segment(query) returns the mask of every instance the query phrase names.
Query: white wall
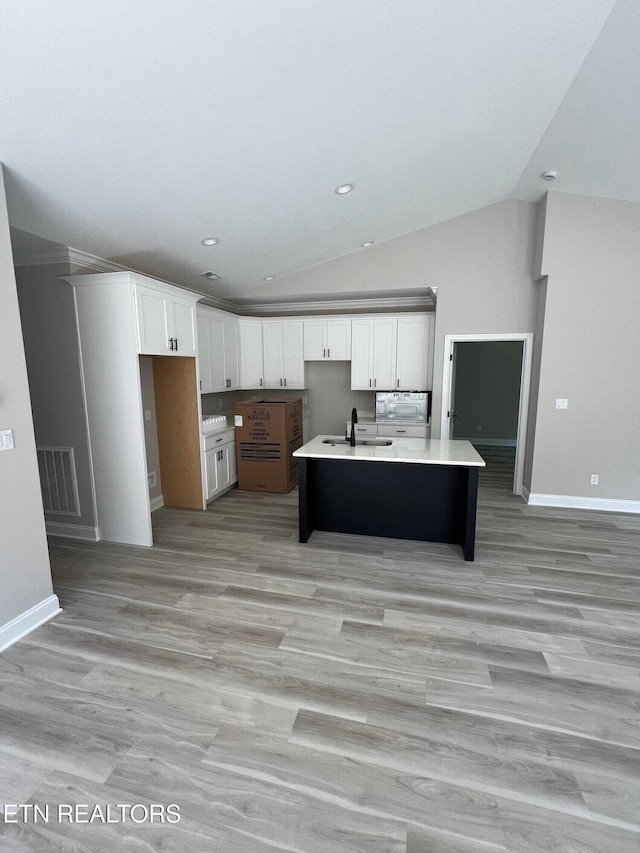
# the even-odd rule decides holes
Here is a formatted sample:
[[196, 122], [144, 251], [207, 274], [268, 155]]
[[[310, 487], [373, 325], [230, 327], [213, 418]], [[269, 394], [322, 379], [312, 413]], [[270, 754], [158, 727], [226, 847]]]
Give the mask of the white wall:
[[0, 362], [0, 429], [13, 429], [15, 449], [0, 452], [0, 649], [59, 611], [57, 599], [53, 593], [38, 472], [28, 383], [9, 231], [3, 176], [0, 166]]
[[[530, 490], [534, 494], [571, 496], [598, 501], [630, 501], [640, 510], [640, 312], [640, 204], [556, 193], [548, 193], [540, 274], [547, 277], [539, 385]], [[555, 409], [556, 398], [568, 398], [567, 410]], [[590, 474], [599, 474], [599, 486], [590, 485]]]

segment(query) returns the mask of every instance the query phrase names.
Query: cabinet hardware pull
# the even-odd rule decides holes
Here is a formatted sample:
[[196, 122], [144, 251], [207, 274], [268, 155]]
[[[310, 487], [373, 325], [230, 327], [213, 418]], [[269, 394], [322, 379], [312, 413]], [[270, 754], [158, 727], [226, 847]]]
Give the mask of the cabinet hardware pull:
[[283, 384], [283, 381], [281, 377], [280, 379], [280, 384], [281, 388]]
[[330, 357], [330, 348], [328, 348], [327, 351], [327, 357]]
[[178, 339], [176, 338], [174, 339], [175, 343], [175, 350], [177, 353], [178, 349]]
[[202, 390], [202, 381], [200, 380], [199, 382], [200, 390]]
[[399, 388], [400, 381], [398, 377], [397, 382], [397, 388]]
[[170, 344], [170, 350], [173, 351], [174, 349], [174, 340], [172, 336], [169, 340]]
[[374, 378], [374, 389], [377, 385], [377, 379]]
[[372, 381], [370, 377], [369, 384], [370, 389], [372, 386]]
[[285, 377], [284, 380], [284, 385], [286, 388], [287, 381]]
[[395, 431], [399, 434], [402, 433], [406, 433], [406, 430], [399, 429]]
[[218, 443], [224, 440], [223, 439], [222, 437], [217, 439], [216, 438], [216, 443]]
[[327, 349], [323, 348], [323, 357], [326, 357], [326, 350]]
[[260, 379], [260, 386], [261, 388], [263, 384], [263, 380], [261, 377]]

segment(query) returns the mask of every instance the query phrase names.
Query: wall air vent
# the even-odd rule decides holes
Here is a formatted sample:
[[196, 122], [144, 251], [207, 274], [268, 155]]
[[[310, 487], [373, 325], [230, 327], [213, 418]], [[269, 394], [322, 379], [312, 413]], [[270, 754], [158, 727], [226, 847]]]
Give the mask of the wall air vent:
[[209, 270], [202, 273], [201, 272], [201, 276], [206, 278], [210, 280], [215, 280], [220, 279], [219, 275], [212, 271]]
[[73, 447], [37, 447], [37, 454], [43, 502], [45, 513], [80, 516], [77, 482]]

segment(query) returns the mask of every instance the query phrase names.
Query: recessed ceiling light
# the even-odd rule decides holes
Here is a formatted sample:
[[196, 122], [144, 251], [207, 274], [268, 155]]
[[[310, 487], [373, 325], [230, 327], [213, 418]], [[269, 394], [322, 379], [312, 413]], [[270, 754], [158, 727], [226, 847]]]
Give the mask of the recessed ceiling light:
[[558, 171], [554, 170], [549, 170], [542, 173], [541, 178], [547, 181], [554, 181], [558, 176]]
[[216, 280], [220, 278], [220, 276], [214, 272], [209, 270], [202, 273], [201, 272], [201, 276], [206, 278], [210, 280]]
[[366, 241], [361, 244], [361, 247], [367, 248], [373, 245], [375, 241]]
[[219, 238], [215, 237], [209, 237], [211, 238], [206, 238], [200, 241], [202, 245], [207, 246], [211, 246], [215, 245], [219, 243]]
[[350, 183], [346, 183], [335, 188], [334, 192], [337, 194], [346, 194], [350, 192], [354, 189], [355, 185]]
[[274, 275], [268, 275], [263, 278], [264, 281], [271, 281], [276, 279], [276, 276]]

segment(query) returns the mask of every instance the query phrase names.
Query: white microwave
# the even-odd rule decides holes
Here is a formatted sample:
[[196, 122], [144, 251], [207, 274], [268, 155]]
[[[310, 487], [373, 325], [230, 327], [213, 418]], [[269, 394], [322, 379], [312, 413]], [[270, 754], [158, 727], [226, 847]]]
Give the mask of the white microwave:
[[431, 412], [431, 391], [423, 392], [376, 392], [376, 423], [388, 424], [390, 423], [429, 424]]

